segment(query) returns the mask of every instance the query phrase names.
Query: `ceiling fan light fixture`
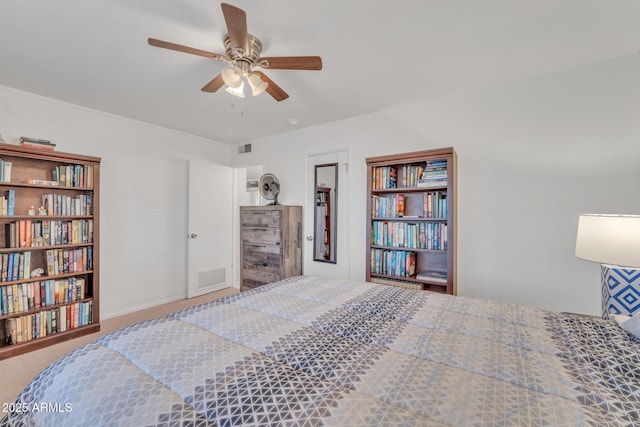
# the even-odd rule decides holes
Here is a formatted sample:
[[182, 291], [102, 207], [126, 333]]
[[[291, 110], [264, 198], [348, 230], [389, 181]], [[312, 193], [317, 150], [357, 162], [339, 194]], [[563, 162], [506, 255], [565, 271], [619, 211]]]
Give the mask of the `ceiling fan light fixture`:
[[235, 87], [228, 86], [225, 90], [226, 92], [238, 97], [245, 97], [244, 92], [244, 85], [242, 81], [241, 81], [239, 86], [234, 88]]
[[268, 83], [262, 80], [259, 75], [255, 73], [251, 73], [247, 78], [248, 82], [252, 89], [252, 95], [257, 96], [264, 92], [268, 86]]
[[223, 80], [226, 85], [232, 88], [237, 88], [241, 86], [243, 82], [242, 78], [242, 74], [239, 68], [233, 66], [223, 70], [221, 74]]
[[[252, 68], [257, 67], [272, 70], [322, 70], [322, 59], [318, 56], [303, 56], [265, 57], [261, 55], [263, 46], [260, 40], [248, 32], [246, 14], [244, 10], [227, 3], [221, 3], [222, 11], [227, 30], [227, 34], [223, 37], [223, 41], [226, 54], [224, 55], [153, 38], [147, 39], [149, 45], [157, 47], [195, 55], [223, 62], [228, 65], [200, 90], [211, 94], [226, 86], [232, 89], [239, 89], [246, 77], [252, 89], [252, 95], [256, 96], [265, 91], [275, 100], [279, 102], [287, 99], [290, 96], [263, 72], [254, 72]], [[241, 90], [226, 90], [238, 96], [245, 97]], [[252, 73], [258, 76], [251, 77]]]

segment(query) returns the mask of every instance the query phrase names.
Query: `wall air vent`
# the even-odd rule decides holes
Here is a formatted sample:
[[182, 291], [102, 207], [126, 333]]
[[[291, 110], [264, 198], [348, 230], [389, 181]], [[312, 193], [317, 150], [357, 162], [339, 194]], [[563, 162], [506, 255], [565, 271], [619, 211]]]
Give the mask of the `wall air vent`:
[[226, 282], [226, 271], [225, 267], [218, 267], [220, 268], [215, 268], [204, 270], [197, 272], [197, 278], [196, 289], [201, 290], [218, 287]]

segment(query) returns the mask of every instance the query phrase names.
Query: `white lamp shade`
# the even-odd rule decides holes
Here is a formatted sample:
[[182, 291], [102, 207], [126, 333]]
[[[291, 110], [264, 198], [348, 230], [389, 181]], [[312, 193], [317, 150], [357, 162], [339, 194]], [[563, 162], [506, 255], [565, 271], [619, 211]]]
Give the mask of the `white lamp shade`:
[[253, 73], [248, 76], [247, 79], [252, 89], [252, 95], [255, 96], [259, 95], [265, 91], [268, 86], [268, 83], [262, 80], [258, 74]]
[[244, 85], [242, 81], [241, 82], [239, 86], [235, 88], [230, 86], [225, 89], [226, 92], [238, 97], [245, 97], [244, 92]]
[[242, 79], [242, 74], [237, 67], [231, 67], [223, 70], [221, 74], [222, 74], [222, 78], [225, 84], [232, 88], [237, 88], [241, 86], [243, 82]]
[[609, 264], [628, 267], [640, 267], [640, 215], [604, 215], [586, 214], [579, 217], [576, 243], [575, 256], [589, 261], [593, 261], [603, 264]]

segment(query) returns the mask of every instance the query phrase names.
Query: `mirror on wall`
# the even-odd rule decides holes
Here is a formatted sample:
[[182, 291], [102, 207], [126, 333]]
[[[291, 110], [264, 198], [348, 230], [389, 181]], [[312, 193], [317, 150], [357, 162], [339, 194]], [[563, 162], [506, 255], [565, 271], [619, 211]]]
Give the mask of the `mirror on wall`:
[[314, 247], [313, 260], [320, 262], [336, 263], [337, 211], [338, 169], [338, 163], [315, 165], [314, 181], [315, 201], [314, 226]]

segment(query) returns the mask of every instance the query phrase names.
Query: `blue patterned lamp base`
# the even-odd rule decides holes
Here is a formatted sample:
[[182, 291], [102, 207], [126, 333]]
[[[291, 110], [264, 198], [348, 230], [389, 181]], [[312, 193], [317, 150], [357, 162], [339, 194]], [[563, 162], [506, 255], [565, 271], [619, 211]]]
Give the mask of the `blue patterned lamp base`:
[[602, 308], [603, 318], [607, 319], [612, 314], [619, 314], [629, 316], [636, 314], [640, 314], [640, 268], [626, 268], [617, 266], [602, 264], [601, 269], [602, 295]]

